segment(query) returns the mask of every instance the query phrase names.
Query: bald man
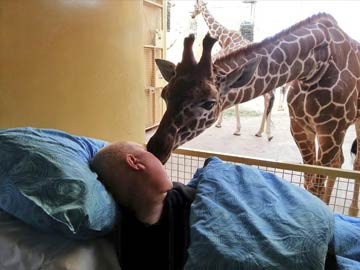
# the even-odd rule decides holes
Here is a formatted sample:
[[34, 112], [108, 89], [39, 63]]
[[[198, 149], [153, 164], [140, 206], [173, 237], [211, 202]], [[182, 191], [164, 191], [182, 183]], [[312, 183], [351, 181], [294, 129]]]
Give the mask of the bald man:
[[113, 195], [120, 207], [120, 221], [116, 233], [115, 242], [122, 269], [155, 269], [160, 270], [183, 269], [187, 258], [187, 249], [190, 241], [189, 224], [190, 207], [195, 195], [195, 189], [182, 184], [170, 181], [161, 162], [141, 145], [131, 142], [116, 142], [102, 148], [94, 157], [91, 162], [92, 169], [98, 173], [99, 178], [102, 182]]

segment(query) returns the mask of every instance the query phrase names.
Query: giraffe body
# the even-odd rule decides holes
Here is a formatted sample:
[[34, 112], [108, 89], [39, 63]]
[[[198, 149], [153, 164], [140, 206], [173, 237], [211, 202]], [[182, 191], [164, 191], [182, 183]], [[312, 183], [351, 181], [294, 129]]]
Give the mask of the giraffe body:
[[[191, 37], [188, 38], [184, 51], [183, 59], [176, 69], [164, 90], [168, 106], [157, 131], [148, 143], [148, 149], [156, 155], [162, 162], [166, 161], [172, 150], [201, 133], [215, 121], [220, 111], [239, 103], [245, 102], [266, 93], [279, 86], [290, 83], [287, 99], [290, 118], [291, 133], [298, 147], [305, 164], [314, 164], [322, 166], [341, 167], [343, 160], [342, 146], [346, 131], [351, 124], [355, 124], [358, 144], [360, 146], [360, 110], [359, 106], [360, 76], [360, 44], [345, 33], [330, 14], [319, 13], [259, 43], [255, 43], [233, 51], [228, 54], [219, 56], [212, 62], [209, 55], [214, 41], [207, 35], [203, 42], [204, 52], [199, 63], [191, 61]], [[335, 179], [328, 178], [325, 189], [325, 177], [321, 175], [305, 175], [305, 188], [328, 203]], [[349, 214], [357, 216], [359, 187], [356, 182]], [[353, 164], [355, 170], [360, 170], [360, 148]], [[229, 90], [233, 88], [238, 88], [237, 93]], [[319, 144], [316, 150], [315, 139]], [[175, 98], [182, 92], [182, 97]]]
[[[196, 0], [195, 8], [191, 16], [194, 19], [197, 15], [202, 14], [202, 16], [209, 29], [209, 32], [212, 37], [218, 40], [219, 44], [223, 51], [218, 52], [218, 55], [223, 55], [227, 54], [232, 51], [250, 44], [250, 41], [244, 38], [240, 32], [228, 29], [217, 21], [210, 13], [207, 7], [205, 2], [202, 0]], [[275, 96], [274, 91], [264, 94], [264, 110], [262, 119], [260, 127], [258, 131], [254, 136], [261, 137], [266, 125], [266, 132], [268, 141], [271, 141], [273, 137], [271, 134], [271, 112]], [[241, 135], [241, 126], [239, 105], [235, 103], [236, 129], [233, 135]], [[223, 112], [220, 112], [218, 119], [215, 126], [220, 128], [222, 124], [223, 116]], [[236, 92], [238, 90], [234, 89], [232, 91]]]

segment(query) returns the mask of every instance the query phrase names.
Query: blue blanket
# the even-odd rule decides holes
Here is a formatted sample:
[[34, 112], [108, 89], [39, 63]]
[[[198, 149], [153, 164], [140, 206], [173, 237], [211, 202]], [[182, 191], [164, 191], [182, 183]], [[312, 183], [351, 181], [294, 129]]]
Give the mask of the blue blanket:
[[[360, 269], [358, 261], [359, 247], [356, 235], [351, 238], [353, 249], [348, 248], [349, 243], [347, 230], [348, 222], [344, 220], [339, 220], [339, 215], [334, 216], [331, 210], [320, 200], [306, 191], [271, 174], [252, 167], [236, 165], [223, 162], [217, 158], [209, 158], [205, 163], [204, 168], [198, 170], [189, 185], [197, 188], [197, 193], [192, 206], [190, 218], [191, 226], [191, 243], [189, 249], [189, 256], [185, 269], [237, 269], [256, 270], [263, 269], [290, 270], [302, 269], [320, 270], [324, 269], [325, 257], [329, 247], [342, 256], [338, 256], [345, 269]], [[358, 222], [350, 233], [356, 232], [360, 237]], [[350, 262], [354, 264], [349, 268], [344, 264]], [[334, 236], [334, 231], [339, 234]]]
[[356, 270], [360, 269], [360, 219], [339, 214], [335, 214], [335, 220], [334, 235], [332, 243], [331, 241], [331, 246], [335, 251], [339, 265], [340, 265], [340, 270]]

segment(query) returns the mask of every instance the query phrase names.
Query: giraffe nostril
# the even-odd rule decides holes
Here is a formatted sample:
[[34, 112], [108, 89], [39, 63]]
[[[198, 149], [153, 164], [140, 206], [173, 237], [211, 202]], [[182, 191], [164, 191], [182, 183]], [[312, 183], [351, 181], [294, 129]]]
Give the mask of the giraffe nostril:
[[171, 154], [173, 145], [173, 141], [170, 136], [159, 136], [155, 133], [150, 139], [146, 146], [148, 151], [158, 158], [164, 165], [169, 158]]
[[147, 151], [151, 152], [154, 155], [159, 158], [159, 153], [161, 152], [160, 150], [159, 143], [157, 142], [155, 137], [154, 136], [150, 138], [149, 143], [148, 141], [146, 148], [147, 146]]

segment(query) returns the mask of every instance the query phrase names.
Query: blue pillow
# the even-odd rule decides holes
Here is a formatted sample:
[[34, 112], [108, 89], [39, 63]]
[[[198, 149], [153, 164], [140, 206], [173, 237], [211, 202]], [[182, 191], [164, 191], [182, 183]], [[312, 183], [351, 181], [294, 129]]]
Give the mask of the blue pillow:
[[25, 222], [39, 229], [49, 232], [60, 232], [67, 236], [82, 239], [88, 239], [103, 235], [112, 229], [116, 220], [116, 205], [112, 197], [97, 178], [97, 174], [90, 169], [89, 161], [99, 149], [105, 146], [106, 142], [85, 137], [74, 136], [58, 130], [48, 129], [22, 128], [0, 129], [0, 208]]

